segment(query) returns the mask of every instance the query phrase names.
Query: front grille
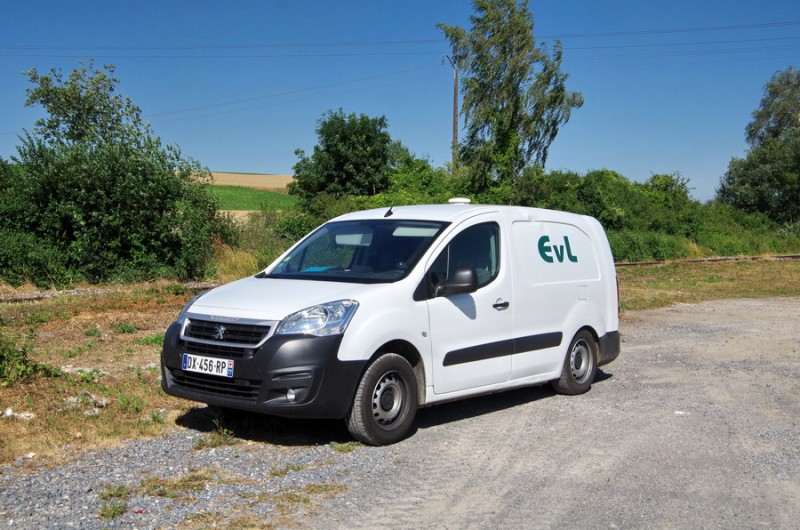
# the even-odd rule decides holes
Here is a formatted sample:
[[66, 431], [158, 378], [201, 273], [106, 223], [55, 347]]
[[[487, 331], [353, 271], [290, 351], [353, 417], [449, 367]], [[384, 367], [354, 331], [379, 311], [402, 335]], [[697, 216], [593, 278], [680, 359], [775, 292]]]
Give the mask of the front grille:
[[191, 319], [186, 327], [184, 334], [188, 337], [202, 340], [217, 341], [235, 344], [251, 345], [255, 345], [261, 342], [268, 334], [270, 330], [269, 326], [207, 321]]
[[261, 384], [258, 380], [227, 379], [209, 375], [192, 373], [173, 368], [169, 368], [172, 381], [178, 387], [210, 394], [227, 396], [229, 397], [251, 401], [257, 401]]
[[179, 342], [183, 352], [198, 355], [211, 355], [226, 358], [239, 358], [252, 357], [254, 350], [250, 349], [233, 346], [201, 343], [186, 341]]

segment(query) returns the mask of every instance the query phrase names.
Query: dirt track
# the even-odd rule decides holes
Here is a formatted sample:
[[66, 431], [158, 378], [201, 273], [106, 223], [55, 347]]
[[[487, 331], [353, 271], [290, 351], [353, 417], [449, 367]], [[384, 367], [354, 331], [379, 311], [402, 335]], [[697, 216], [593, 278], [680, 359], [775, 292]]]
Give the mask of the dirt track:
[[542, 387], [449, 404], [420, 411], [417, 432], [411, 439], [389, 448], [364, 450], [384, 453], [378, 464], [352, 472], [348, 492], [336, 498], [309, 527], [372, 528], [703, 528], [797, 528], [800, 515], [800, 358], [800, 299], [722, 301], [634, 313], [623, 322], [624, 343], [621, 358], [606, 367], [588, 395], [561, 397]]

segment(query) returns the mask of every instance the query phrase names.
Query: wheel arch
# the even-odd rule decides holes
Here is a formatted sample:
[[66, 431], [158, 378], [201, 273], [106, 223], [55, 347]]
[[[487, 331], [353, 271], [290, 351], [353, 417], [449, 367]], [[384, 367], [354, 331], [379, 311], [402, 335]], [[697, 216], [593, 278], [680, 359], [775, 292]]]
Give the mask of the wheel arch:
[[376, 359], [385, 354], [392, 353], [399, 355], [406, 359], [413, 369], [416, 381], [417, 387], [418, 404], [422, 407], [425, 403], [425, 390], [426, 386], [425, 369], [422, 357], [414, 345], [404, 340], [398, 339], [387, 342], [377, 349], [370, 359], [368, 365], [373, 363]]

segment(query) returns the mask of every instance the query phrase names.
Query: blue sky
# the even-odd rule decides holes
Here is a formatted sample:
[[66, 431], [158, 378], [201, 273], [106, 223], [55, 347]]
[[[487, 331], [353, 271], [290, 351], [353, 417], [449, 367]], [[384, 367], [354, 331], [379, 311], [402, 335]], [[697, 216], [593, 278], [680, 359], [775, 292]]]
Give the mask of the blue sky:
[[[436, 24], [440, 22], [468, 27], [473, 5], [467, 0], [341, 1], [276, 0], [228, 2], [193, 0], [121, 2], [76, 0], [4, 2], [0, 33], [0, 158], [14, 155], [20, 131], [32, 128], [42, 109], [24, 107], [25, 90], [31, 86], [22, 72], [33, 67], [44, 73], [54, 66], [68, 72], [92, 56], [97, 64], [116, 64], [120, 92], [130, 97], [159, 136], [215, 171], [291, 174], [297, 147], [310, 152], [316, 142], [315, 127], [322, 114], [330, 109], [387, 117], [390, 135], [438, 167], [450, 159], [452, 113], [452, 70], [444, 58], [451, 50]], [[761, 99], [764, 85], [775, 71], [800, 65], [800, 2], [787, 0], [738, 1], [544, 0], [531, 2], [537, 41], [548, 43], [558, 37], [565, 47], [563, 69], [571, 76], [567, 86], [584, 94], [585, 105], [575, 112], [551, 146], [547, 168], [584, 172], [605, 167], [640, 182], [657, 173], [679, 173], [688, 180], [695, 199], [710, 200], [731, 158], [745, 153], [744, 128]]]

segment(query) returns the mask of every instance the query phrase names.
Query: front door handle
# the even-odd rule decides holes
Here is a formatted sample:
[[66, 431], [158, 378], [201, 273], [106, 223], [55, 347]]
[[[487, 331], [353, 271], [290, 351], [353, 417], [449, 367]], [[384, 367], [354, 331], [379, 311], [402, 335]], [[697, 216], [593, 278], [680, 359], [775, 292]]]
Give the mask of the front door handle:
[[500, 310], [505, 310], [509, 308], [510, 304], [508, 301], [505, 301], [501, 299], [499, 299], [491, 306], [495, 309]]

